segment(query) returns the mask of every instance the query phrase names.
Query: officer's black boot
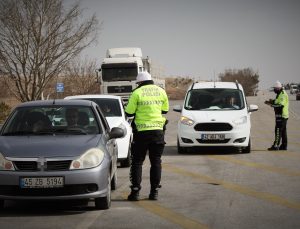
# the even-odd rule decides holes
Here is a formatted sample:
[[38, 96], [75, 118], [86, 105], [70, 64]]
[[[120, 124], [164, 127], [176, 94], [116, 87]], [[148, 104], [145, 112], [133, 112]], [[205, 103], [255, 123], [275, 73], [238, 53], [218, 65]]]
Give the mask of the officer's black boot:
[[279, 150], [279, 146], [272, 145], [269, 149], [268, 147], [268, 151], [278, 151]]
[[287, 150], [287, 146], [285, 145], [280, 145], [279, 150]]
[[130, 201], [139, 201], [139, 196], [140, 188], [138, 187], [131, 187], [131, 193], [129, 194], [127, 199]]
[[155, 188], [151, 188], [149, 196], [149, 200], [157, 200], [158, 198], [158, 190], [161, 186], [159, 184], [159, 186]]

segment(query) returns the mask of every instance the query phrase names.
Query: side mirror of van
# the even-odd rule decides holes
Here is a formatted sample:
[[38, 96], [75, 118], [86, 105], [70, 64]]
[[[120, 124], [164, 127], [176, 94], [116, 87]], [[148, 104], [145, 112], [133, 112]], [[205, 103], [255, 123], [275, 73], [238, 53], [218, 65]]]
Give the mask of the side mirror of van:
[[253, 112], [258, 110], [258, 106], [256, 105], [251, 104], [250, 106], [249, 104], [248, 111], [249, 112]]
[[173, 106], [173, 111], [177, 112], [181, 112], [182, 110], [182, 106], [180, 105], [177, 105]]

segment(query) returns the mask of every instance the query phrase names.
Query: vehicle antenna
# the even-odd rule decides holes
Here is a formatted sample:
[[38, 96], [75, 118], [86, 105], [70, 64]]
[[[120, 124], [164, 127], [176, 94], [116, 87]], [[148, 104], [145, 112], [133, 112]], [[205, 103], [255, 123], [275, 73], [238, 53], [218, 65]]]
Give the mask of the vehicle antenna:
[[192, 90], [194, 86], [195, 83], [193, 82], [191, 89]]
[[214, 77], [214, 81], [213, 79], [214, 84], [214, 88], [216, 88], [215, 80], [216, 82], [215, 77], [215, 69], [214, 71], [214, 75], [213, 73]]
[[239, 84], [237, 79], [236, 81], [236, 85], [238, 90], [239, 90]]

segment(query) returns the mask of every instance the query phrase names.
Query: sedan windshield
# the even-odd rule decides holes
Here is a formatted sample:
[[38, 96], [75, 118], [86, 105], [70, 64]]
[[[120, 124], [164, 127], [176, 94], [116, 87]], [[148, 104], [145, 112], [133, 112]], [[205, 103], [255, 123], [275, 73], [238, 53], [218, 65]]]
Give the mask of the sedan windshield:
[[207, 89], [198, 89], [190, 90], [187, 95], [185, 102], [185, 109], [190, 110], [237, 110], [242, 109], [245, 107], [243, 95], [241, 91], [237, 89], [228, 89], [212, 88]]
[[77, 135], [95, 134], [99, 133], [100, 129], [95, 118], [95, 115], [90, 107], [76, 106], [51, 106], [39, 107], [35, 106], [33, 107], [22, 107], [15, 110], [12, 116], [11, 116], [3, 130], [2, 135], [12, 136], [31, 135], [54, 135], [58, 134]]

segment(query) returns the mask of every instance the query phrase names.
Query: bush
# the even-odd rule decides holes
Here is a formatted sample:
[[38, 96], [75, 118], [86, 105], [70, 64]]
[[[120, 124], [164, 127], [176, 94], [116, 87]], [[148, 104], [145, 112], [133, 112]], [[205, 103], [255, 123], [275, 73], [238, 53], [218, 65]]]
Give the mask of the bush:
[[0, 105], [0, 123], [3, 123], [6, 119], [8, 116], [11, 110], [11, 107], [10, 106], [3, 102], [1, 102]]
[[255, 72], [250, 68], [246, 68], [244, 69], [238, 69], [240, 70], [234, 69], [229, 69], [225, 70], [225, 73], [220, 73], [219, 77], [222, 82], [233, 82], [238, 81], [243, 87], [246, 96], [251, 96], [256, 95], [258, 87], [259, 79], [259, 74]]

